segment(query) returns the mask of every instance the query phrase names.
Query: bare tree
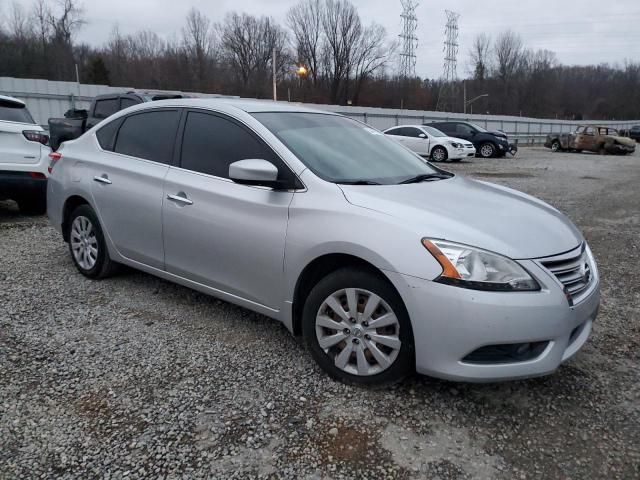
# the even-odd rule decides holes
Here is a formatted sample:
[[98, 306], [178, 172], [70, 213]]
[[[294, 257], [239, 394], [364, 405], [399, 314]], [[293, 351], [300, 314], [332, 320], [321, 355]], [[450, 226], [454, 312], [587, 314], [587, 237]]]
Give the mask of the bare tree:
[[521, 37], [512, 31], [505, 31], [498, 36], [495, 43], [494, 50], [496, 65], [496, 70], [497, 76], [501, 79], [504, 84], [507, 84], [511, 78], [515, 75], [518, 69], [522, 65], [523, 57], [523, 43]]
[[363, 29], [359, 15], [355, 7], [347, 0], [325, 0], [325, 9], [322, 21], [323, 29], [326, 40], [325, 73], [329, 87], [329, 94], [330, 102], [335, 103], [346, 100], [349, 76], [355, 71], [354, 58], [354, 52], [362, 35]]
[[365, 81], [372, 75], [383, 68], [396, 50], [396, 44], [389, 45], [386, 40], [387, 34], [383, 26], [377, 24], [373, 24], [364, 30], [359, 41], [356, 46], [353, 62], [355, 66], [353, 104], [359, 104], [360, 95]]
[[475, 37], [472, 47], [469, 53], [473, 78], [481, 82], [484, 81], [488, 75], [490, 67], [491, 39], [489, 35], [482, 33]]
[[311, 80], [314, 86], [318, 85], [320, 80], [322, 63], [322, 57], [325, 46], [323, 31], [324, 3], [322, 0], [304, 0], [290, 9], [287, 15], [287, 24], [293, 35], [294, 46], [297, 56], [297, 60], [303, 63], [308, 70]]
[[197, 9], [192, 8], [187, 15], [186, 24], [182, 31], [183, 44], [195, 78], [195, 88], [203, 88], [206, 84], [208, 75], [212, 68], [215, 41], [214, 34], [214, 30], [210, 20]]
[[57, 0], [59, 12], [53, 12], [49, 11], [49, 21], [54, 35], [57, 40], [70, 45], [73, 37], [82, 26], [86, 23], [83, 17], [83, 10], [76, 2], [76, 0]]
[[266, 87], [272, 60], [272, 53], [275, 48], [279, 62], [278, 69], [282, 70], [289, 56], [286, 51], [287, 36], [284, 30], [268, 17], [255, 17], [245, 13], [239, 14], [234, 12], [227, 15], [220, 29], [221, 47], [227, 60], [240, 81], [245, 92], [251, 91], [257, 95], [264, 95], [267, 91]]

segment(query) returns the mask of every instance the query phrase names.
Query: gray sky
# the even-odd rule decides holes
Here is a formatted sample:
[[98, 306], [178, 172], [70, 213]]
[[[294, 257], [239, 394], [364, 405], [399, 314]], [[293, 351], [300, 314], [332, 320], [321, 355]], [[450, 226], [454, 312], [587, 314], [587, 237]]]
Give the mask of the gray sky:
[[[417, 12], [419, 20], [418, 34], [420, 45], [418, 51], [417, 74], [432, 78], [440, 76], [442, 70], [445, 15], [443, 9], [448, 8], [460, 13], [460, 54], [459, 75], [468, 71], [468, 52], [475, 35], [484, 32], [494, 36], [500, 31], [510, 28], [522, 36], [528, 48], [553, 50], [564, 64], [623, 63], [626, 59], [640, 62], [640, 0], [447, 0], [421, 0]], [[151, 30], [166, 38], [179, 34], [187, 12], [193, 5], [215, 21], [220, 21], [229, 10], [244, 11], [255, 15], [266, 14], [283, 21], [288, 10], [297, 0], [82, 0], [88, 22], [77, 39], [96, 45], [107, 40], [114, 25], [118, 24], [121, 32], [127, 34], [143, 29]], [[352, 0], [366, 23], [374, 21], [385, 26], [390, 36], [396, 38], [400, 31], [400, 0]], [[18, 3], [28, 6], [34, 0], [19, 0]], [[0, 4], [8, 5], [11, 0], [0, 0]]]

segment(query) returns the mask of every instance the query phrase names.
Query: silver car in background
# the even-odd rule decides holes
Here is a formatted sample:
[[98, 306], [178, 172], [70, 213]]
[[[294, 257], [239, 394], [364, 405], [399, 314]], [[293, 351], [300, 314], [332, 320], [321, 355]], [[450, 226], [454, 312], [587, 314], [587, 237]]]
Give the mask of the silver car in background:
[[511, 189], [469, 179], [440, 170], [376, 130], [339, 115], [269, 102], [186, 99], [155, 102], [123, 110], [53, 154], [48, 190], [48, 215], [69, 245], [71, 257], [80, 272], [90, 278], [104, 278], [120, 263], [220, 298], [282, 321], [293, 334], [303, 335], [316, 362], [334, 378], [351, 383], [376, 384], [394, 382], [413, 372], [461, 381], [493, 381], [544, 375], [553, 372], [585, 345], [599, 308], [599, 277], [594, 258], [582, 235], [562, 213], [541, 201]]

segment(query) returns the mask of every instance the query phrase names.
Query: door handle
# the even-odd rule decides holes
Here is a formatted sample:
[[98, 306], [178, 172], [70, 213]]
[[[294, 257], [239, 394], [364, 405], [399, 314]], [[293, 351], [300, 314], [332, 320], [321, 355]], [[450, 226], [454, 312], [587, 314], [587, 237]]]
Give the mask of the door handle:
[[105, 184], [112, 184], [112, 181], [105, 175], [101, 176], [94, 176], [94, 181]]
[[192, 201], [184, 196], [178, 195], [167, 195], [167, 199], [181, 203], [185, 205], [193, 205], [193, 201]]

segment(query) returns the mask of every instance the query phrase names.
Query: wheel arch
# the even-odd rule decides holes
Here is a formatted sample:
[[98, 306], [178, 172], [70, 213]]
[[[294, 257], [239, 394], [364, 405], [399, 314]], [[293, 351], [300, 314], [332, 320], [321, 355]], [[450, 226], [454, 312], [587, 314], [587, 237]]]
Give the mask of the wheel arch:
[[68, 222], [69, 218], [74, 210], [78, 207], [82, 205], [90, 205], [90, 203], [87, 199], [80, 195], [72, 195], [66, 199], [63, 207], [62, 214], [62, 232], [65, 243], [69, 241], [69, 228]]
[[355, 255], [343, 253], [329, 253], [318, 257], [307, 264], [298, 277], [294, 289], [292, 309], [292, 331], [294, 335], [298, 336], [302, 334], [302, 314], [305, 300], [315, 285], [323, 278], [333, 272], [343, 268], [355, 268], [369, 272], [385, 280], [399, 295], [402, 298], [392, 281], [385, 275], [384, 271], [368, 261]]

